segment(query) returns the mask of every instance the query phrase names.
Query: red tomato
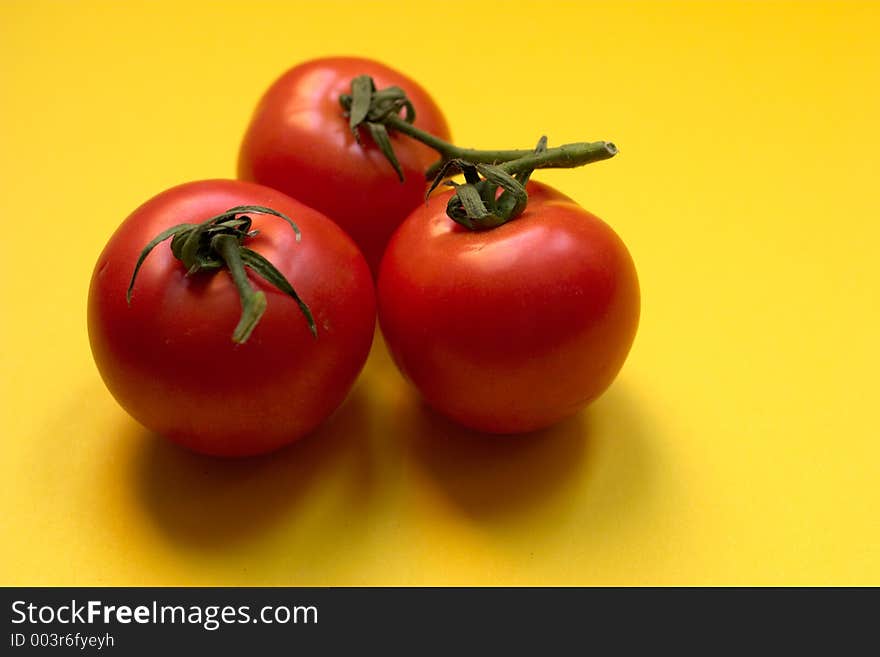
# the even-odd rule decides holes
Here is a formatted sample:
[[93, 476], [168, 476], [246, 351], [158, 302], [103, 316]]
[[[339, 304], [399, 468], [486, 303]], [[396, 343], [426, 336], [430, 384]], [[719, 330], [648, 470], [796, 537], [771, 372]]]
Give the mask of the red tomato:
[[[110, 392], [131, 415], [148, 428], [195, 451], [212, 455], [241, 456], [269, 452], [305, 435], [325, 419], [342, 402], [366, 360], [375, 327], [375, 301], [370, 270], [354, 243], [327, 217], [275, 190], [242, 181], [213, 180], [184, 184], [161, 193], [134, 211], [115, 232], [98, 260], [91, 281], [88, 305], [89, 338], [97, 366]], [[244, 244], [270, 260], [292, 285], [314, 315], [318, 337], [314, 337], [296, 301], [256, 276], [248, 275], [254, 287], [267, 295], [267, 309], [248, 340], [240, 345], [230, 339], [241, 312], [239, 296], [228, 271], [200, 272], [188, 277], [184, 265], [174, 257], [167, 242], [158, 245], [145, 260], [136, 280], [130, 305], [125, 294], [140, 252], [160, 232], [179, 223], [199, 223], [241, 204], [270, 207], [293, 219], [303, 234], [300, 242], [289, 224], [275, 216], [247, 213], [259, 233]]]
[[492, 433], [517, 433], [540, 429], [572, 414], [602, 393], [617, 375], [633, 342], [639, 318], [639, 290], [635, 268], [626, 247], [609, 226], [545, 184], [529, 183], [529, 206], [521, 216], [495, 229], [473, 232], [448, 219], [444, 209], [452, 191], [433, 196], [427, 205], [416, 209], [392, 237], [382, 262], [378, 284], [379, 323], [396, 364], [432, 407], [469, 428]]
[[241, 146], [238, 167], [239, 177], [273, 187], [321, 211], [335, 221], [355, 240], [375, 272], [387, 242], [394, 230], [423, 199], [426, 187], [425, 169], [439, 158], [434, 151], [408, 137], [391, 133], [391, 141], [405, 177], [403, 184], [365, 129], [360, 131], [363, 146], [355, 140], [339, 102], [340, 93], [351, 93], [351, 80], [361, 74], [372, 75], [378, 90], [392, 85], [402, 88], [412, 102], [416, 113], [414, 125], [448, 141], [451, 135], [440, 110], [423, 88], [409, 78], [375, 61], [351, 57], [338, 57], [308, 61], [288, 71], [270, 87], [258, 104]]

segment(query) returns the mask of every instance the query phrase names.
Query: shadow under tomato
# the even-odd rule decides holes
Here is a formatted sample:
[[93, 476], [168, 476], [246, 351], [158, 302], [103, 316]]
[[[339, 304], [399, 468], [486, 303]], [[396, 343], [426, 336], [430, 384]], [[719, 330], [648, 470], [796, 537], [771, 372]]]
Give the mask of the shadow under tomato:
[[289, 519], [309, 496], [317, 494], [319, 482], [332, 481], [347, 510], [366, 502], [371, 484], [371, 473], [369, 447], [362, 438], [367, 411], [363, 397], [356, 388], [338, 410], [311, 435], [279, 451], [262, 456], [236, 460], [219, 459], [191, 453], [156, 435], [150, 435], [136, 464], [137, 484], [142, 505], [164, 532], [176, 541], [183, 541], [207, 548], [221, 549], [223, 545], [248, 539], [268, 530], [285, 518]]
[[468, 430], [442, 417], [422, 403], [415, 402], [402, 415], [412, 459], [461, 510], [478, 521], [517, 522], [529, 516], [529, 509], [551, 507], [558, 516], [577, 514], [592, 524], [611, 520], [618, 521], [624, 508], [633, 506], [648, 495], [649, 467], [637, 414], [627, 395], [617, 386], [587, 409], [548, 429], [521, 435], [488, 435]]
[[409, 427], [405, 434], [415, 464], [437, 483], [462, 510], [477, 518], [486, 518], [502, 514], [512, 514], [542, 502], [578, 470], [579, 465], [587, 457], [589, 428], [579, 415], [548, 429], [521, 435], [494, 435], [477, 432], [460, 426], [440, 415], [423, 403], [416, 403], [407, 422]]

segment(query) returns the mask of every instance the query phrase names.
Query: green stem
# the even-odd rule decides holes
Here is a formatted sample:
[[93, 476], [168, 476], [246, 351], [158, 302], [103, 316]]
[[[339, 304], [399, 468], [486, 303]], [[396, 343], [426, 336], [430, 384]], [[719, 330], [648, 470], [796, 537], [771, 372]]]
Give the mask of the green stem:
[[549, 149], [541, 153], [529, 152], [525, 155], [500, 164], [499, 168], [512, 175], [529, 171], [540, 168], [574, 168], [590, 163], [611, 158], [618, 153], [616, 146], [610, 142], [601, 141], [597, 142], [588, 142], [572, 143]]
[[386, 126], [405, 134], [437, 151], [445, 158], [458, 157], [454, 154], [461, 149], [431, 134], [416, 127], [399, 116], [400, 115], [392, 114], [386, 117], [383, 122]]
[[[397, 115], [391, 115], [384, 121], [388, 127], [405, 134], [437, 151], [443, 160], [459, 159], [474, 163], [496, 164], [501, 163], [509, 163], [501, 166], [509, 173], [518, 173], [537, 168], [572, 168], [613, 157], [618, 152], [614, 143], [603, 141], [573, 143], [547, 149], [542, 153], [536, 155], [534, 149], [510, 149], [488, 150], [458, 147], [416, 127]], [[426, 177], [430, 179], [435, 176], [442, 162], [437, 162], [427, 171]]]
[[246, 341], [264, 313], [267, 305], [265, 294], [261, 291], [256, 291], [251, 284], [246, 274], [240, 253], [240, 243], [233, 235], [225, 234], [219, 234], [213, 238], [211, 246], [223, 259], [238, 290], [242, 309], [241, 317], [233, 333], [233, 342], [242, 343]]
[[402, 118], [398, 115], [389, 115], [384, 121], [385, 125], [397, 131], [405, 134], [437, 151], [443, 159], [461, 159], [476, 163], [486, 163], [490, 164], [509, 161], [534, 154], [534, 149], [515, 149], [487, 150], [464, 148], [452, 144], [416, 127]]
[[[603, 141], [573, 143], [551, 148], [546, 147], [546, 137], [542, 137], [535, 149], [482, 150], [459, 147], [414, 126], [415, 112], [404, 92], [398, 86], [377, 91], [374, 81], [367, 76], [359, 76], [352, 81], [352, 93], [339, 95], [340, 103], [349, 119], [349, 126], [357, 138], [358, 127], [364, 125], [369, 129], [380, 149], [403, 181], [402, 170], [393, 151], [387, 130], [395, 130], [439, 152], [440, 160], [427, 169], [426, 178], [434, 181], [427, 193], [433, 191], [451, 171], [465, 173], [466, 184], [457, 186], [447, 206], [447, 213], [450, 218], [471, 229], [492, 228], [522, 214], [528, 198], [525, 186], [532, 172], [540, 168], [572, 168], [613, 157], [619, 151], [613, 143]], [[499, 188], [503, 189], [501, 196], [497, 194]]]

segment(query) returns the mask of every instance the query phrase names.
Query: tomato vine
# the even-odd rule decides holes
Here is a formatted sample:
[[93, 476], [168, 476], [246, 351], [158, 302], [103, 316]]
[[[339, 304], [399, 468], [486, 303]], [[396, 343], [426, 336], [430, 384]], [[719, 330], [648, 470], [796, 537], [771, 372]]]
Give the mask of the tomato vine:
[[[403, 90], [395, 86], [379, 90], [370, 76], [360, 75], [351, 80], [351, 94], [340, 94], [339, 101], [349, 120], [349, 127], [359, 141], [359, 129], [364, 126], [403, 182], [403, 176], [388, 135], [388, 129], [404, 134], [437, 151], [441, 159], [426, 170], [426, 177], [434, 179], [428, 193], [444, 182], [456, 189], [447, 206], [448, 216], [471, 231], [496, 227], [520, 215], [527, 205], [526, 182], [534, 169], [551, 168], [572, 168], [611, 158], [619, 152], [616, 145], [608, 141], [580, 142], [548, 148], [546, 136], [541, 137], [535, 149], [482, 150], [459, 147], [415, 126], [415, 110]], [[466, 183], [460, 184], [445, 180], [450, 174], [464, 172]]]

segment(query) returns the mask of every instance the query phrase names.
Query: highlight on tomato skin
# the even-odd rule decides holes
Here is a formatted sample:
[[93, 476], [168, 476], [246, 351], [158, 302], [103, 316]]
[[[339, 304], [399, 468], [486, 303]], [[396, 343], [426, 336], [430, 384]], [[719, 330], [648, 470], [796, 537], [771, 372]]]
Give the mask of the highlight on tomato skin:
[[375, 273], [390, 235], [413, 209], [423, 202], [426, 187], [425, 170], [438, 159], [436, 153], [423, 144], [392, 131], [390, 138], [404, 177], [403, 183], [365, 130], [358, 131], [362, 144], [356, 140], [340, 105], [339, 95], [351, 92], [351, 80], [361, 75], [371, 76], [379, 88], [398, 86], [406, 92], [415, 110], [415, 126], [448, 141], [451, 134], [441, 110], [421, 85], [403, 74], [377, 61], [355, 57], [328, 57], [302, 63], [290, 69], [271, 85], [257, 105], [243, 138], [238, 160], [238, 178], [273, 187], [324, 213], [339, 225], [358, 245]]
[[641, 299], [635, 266], [623, 242], [608, 225], [550, 186], [529, 182], [529, 205], [522, 215], [491, 230], [469, 231], [446, 216], [445, 208], [452, 191], [433, 195], [427, 205], [416, 209], [393, 236], [383, 259], [378, 280], [377, 297], [381, 330], [395, 363], [431, 407], [462, 425], [483, 432], [505, 434], [530, 432], [549, 426], [577, 412], [608, 389], [625, 362], [637, 330]]
[[[367, 359], [375, 328], [375, 300], [371, 274], [359, 249], [337, 225], [319, 212], [273, 189], [239, 180], [209, 180], [183, 184], [156, 195], [134, 211], [116, 230], [98, 259], [91, 279], [88, 301], [88, 330], [93, 357], [106, 386], [124, 409], [145, 427], [197, 453], [238, 458], [272, 451], [308, 435], [342, 403]], [[187, 268], [175, 257], [168, 242], [160, 243], [143, 261], [128, 304], [126, 294], [136, 262], [145, 246], [161, 232], [182, 223], [198, 223], [240, 206], [268, 207], [294, 220], [302, 238], [282, 218], [266, 214], [240, 212], [252, 220], [251, 233], [242, 244], [270, 261], [292, 286], [314, 317], [316, 337], [298, 301], [249, 270], [248, 283], [266, 298], [265, 310], [245, 342], [237, 343], [231, 338], [243, 312], [239, 291], [229, 271], [221, 269], [187, 275]]]

